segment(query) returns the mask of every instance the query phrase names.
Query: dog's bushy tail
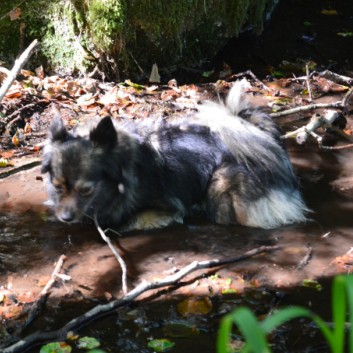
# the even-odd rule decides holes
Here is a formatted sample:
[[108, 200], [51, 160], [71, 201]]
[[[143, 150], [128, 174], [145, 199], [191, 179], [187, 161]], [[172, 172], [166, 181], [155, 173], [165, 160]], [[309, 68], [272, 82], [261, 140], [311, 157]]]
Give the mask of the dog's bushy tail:
[[221, 139], [234, 158], [237, 165], [243, 165], [248, 170], [247, 175], [258, 184], [258, 196], [250, 199], [247, 195], [238, 193], [238, 209], [236, 213], [245, 213], [243, 225], [267, 228], [273, 228], [287, 224], [305, 221], [308, 209], [303, 201], [298, 187], [298, 183], [286, 150], [279, 141], [279, 131], [268, 115], [256, 109], [252, 109], [250, 104], [244, 93], [245, 81], [237, 81], [231, 89], [225, 103], [215, 103], [209, 102], [200, 107], [199, 118], [207, 124]]
[[[237, 161], [239, 163], [245, 164], [250, 169], [259, 168], [266, 172], [271, 172], [274, 167], [285, 174], [292, 169], [287, 154], [278, 142], [279, 136], [269, 132], [269, 130], [278, 131], [271, 127], [276, 125], [269, 121], [269, 117], [261, 111], [251, 108], [249, 101], [244, 94], [245, 80], [235, 82], [227, 97], [225, 104], [220, 103], [208, 102], [200, 106], [199, 113], [199, 118], [207, 124], [211, 129], [219, 135], [224, 143]], [[270, 125], [268, 129], [261, 129], [261, 120]], [[242, 119], [242, 112], [246, 113], [248, 119]], [[259, 122], [256, 126], [250, 120], [256, 120]]]

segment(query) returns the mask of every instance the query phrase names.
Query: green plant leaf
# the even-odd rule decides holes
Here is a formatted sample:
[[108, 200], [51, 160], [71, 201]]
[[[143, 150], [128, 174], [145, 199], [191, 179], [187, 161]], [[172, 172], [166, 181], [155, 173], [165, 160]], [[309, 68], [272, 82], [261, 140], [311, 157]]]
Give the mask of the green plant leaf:
[[151, 341], [149, 341], [147, 346], [152, 349], [156, 352], [164, 352], [174, 347], [175, 343], [167, 339], [155, 339]]
[[343, 278], [345, 284], [346, 292], [346, 296], [348, 305], [349, 321], [349, 331], [348, 344], [349, 352], [353, 352], [353, 276], [351, 275], [346, 275], [344, 276], [340, 276], [337, 278]]
[[304, 308], [297, 306], [292, 306], [294, 307], [284, 308], [276, 312], [271, 316], [269, 316], [263, 321], [262, 326], [264, 330], [268, 333], [275, 329], [286, 322], [299, 317], [305, 317], [312, 318], [312, 313], [308, 310]]
[[230, 314], [224, 317], [221, 322], [218, 334], [217, 345], [217, 352], [220, 353], [229, 353], [230, 351], [229, 343], [231, 338], [232, 324], [232, 318]]
[[239, 329], [242, 333], [246, 341], [245, 349], [249, 349], [255, 353], [266, 353], [271, 351], [268, 345], [266, 337], [267, 332], [262, 328], [252, 311], [247, 308], [241, 307], [234, 312], [231, 316], [232, 321], [237, 325]]
[[77, 347], [80, 349], [92, 349], [96, 348], [100, 346], [100, 342], [96, 339], [92, 337], [85, 336], [78, 339]]
[[346, 301], [346, 293], [345, 282], [344, 277], [340, 276], [335, 278], [332, 289], [332, 317], [334, 325], [333, 332], [335, 348], [334, 352], [343, 352], [345, 331], [346, 313], [347, 302]]
[[[320, 291], [322, 290], [322, 286], [318, 281], [309, 279], [304, 279], [302, 285], [305, 287], [312, 288], [317, 290]], [[307, 91], [303, 90], [306, 92], [302, 94], [308, 94], [308, 91], [306, 90]]]
[[64, 342], [53, 342], [41, 347], [40, 352], [41, 353], [69, 353], [72, 351], [72, 347], [66, 343]]

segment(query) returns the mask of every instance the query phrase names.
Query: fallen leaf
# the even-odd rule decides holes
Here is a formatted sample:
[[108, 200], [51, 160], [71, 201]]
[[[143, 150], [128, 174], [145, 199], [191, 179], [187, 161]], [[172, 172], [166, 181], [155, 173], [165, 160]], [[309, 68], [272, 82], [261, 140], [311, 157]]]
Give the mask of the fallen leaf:
[[5, 159], [7, 159], [13, 157], [14, 153], [13, 151], [5, 151], [1, 153], [1, 157]]
[[39, 66], [39, 67], [35, 69], [36, 76], [41, 79], [44, 79], [45, 75], [44, 74], [44, 70], [43, 66]]
[[79, 338], [77, 345], [78, 348], [81, 349], [92, 349], [96, 348], [100, 346], [100, 342], [95, 338], [86, 336], [84, 337]]
[[203, 315], [207, 314], [212, 310], [213, 306], [211, 301], [209, 297], [205, 297], [201, 298], [189, 298], [183, 301], [178, 304], [178, 311], [183, 317], [187, 317], [195, 315]]
[[64, 342], [54, 342], [47, 344], [41, 348], [39, 352], [42, 353], [69, 353], [72, 351], [72, 347], [66, 343]]
[[8, 159], [0, 158], [0, 167], [4, 168], [5, 167], [13, 166], [13, 163], [7, 160]]
[[175, 343], [167, 339], [155, 339], [148, 342], [147, 346], [152, 349], [156, 352], [164, 352], [174, 347]]
[[320, 291], [322, 290], [322, 286], [318, 281], [310, 279], [304, 279], [302, 285], [304, 287], [312, 288], [318, 290], [316, 291]]
[[26, 77], [34, 76], [34, 72], [33, 72], [29, 70], [27, 70], [21, 69], [20, 73], [22, 73], [20, 74]]
[[21, 9], [17, 7], [18, 8], [16, 8], [9, 12], [9, 16], [11, 20], [12, 21], [16, 20], [21, 17], [22, 13]]
[[95, 103], [95, 99], [92, 94], [93, 93], [88, 93], [84, 95], [83, 95], [77, 99], [77, 104], [81, 106], [87, 106], [91, 105]]
[[18, 146], [20, 143], [20, 141], [18, 137], [17, 133], [15, 133], [12, 138], [12, 142], [14, 146]]

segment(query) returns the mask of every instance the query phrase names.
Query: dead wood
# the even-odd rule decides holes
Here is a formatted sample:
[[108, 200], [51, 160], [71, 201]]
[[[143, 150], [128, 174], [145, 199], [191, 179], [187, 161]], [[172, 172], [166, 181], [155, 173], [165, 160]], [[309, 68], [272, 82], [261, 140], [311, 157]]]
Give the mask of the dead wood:
[[318, 109], [336, 108], [341, 109], [344, 107], [343, 104], [342, 100], [330, 103], [317, 103], [299, 107], [293, 108], [283, 111], [274, 113], [270, 113], [271, 118], [276, 118], [284, 116], [302, 112]]
[[42, 311], [45, 305], [47, 299], [50, 294], [50, 289], [56, 281], [60, 276], [59, 272], [60, 272], [64, 262], [66, 259], [66, 255], [61, 255], [49, 280], [41, 292], [40, 298], [33, 303], [28, 314], [26, 321], [20, 327], [15, 330], [14, 336], [18, 336], [38, 317]]
[[65, 341], [68, 331], [76, 330], [89, 323], [113, 311], [120, 307], [125, 306], [142, 294], [148, 291], [168, 286], [178, 285], [180, 280], [190, 273], [202, 269], [208, 269], [223, 266], [241, 261], [262, 253], [279, 249], [279, 246], [263, 246], [249, 251], [237, 257], [221, 260], [200, 261], [202, 262], [195, 261], [184, 267], [174, 274], [167, 277], [159, 281], [148, 282], [144, 281], [139, 285], [120, 299], [115, 300], [106, 304], [101, 304], [96, 306], [82, 315], [73, 319], [60, 329], [53, 331], [35, 333], [19, 340], [18, 342], [6, 348], [2, 349], [1, 353], [17, 353], [22, 352], [36, 345], [46, 342], [60, 339]]
[[0, 102], [2, 101], [6, 94], [9, 89], [19, 73], [21, 69], [29, 59], [33, 52], [35, 50], [39, 43], [37, 40], [34, 40], [15, 62], [14, 66], [8, 75], [0, 89]]

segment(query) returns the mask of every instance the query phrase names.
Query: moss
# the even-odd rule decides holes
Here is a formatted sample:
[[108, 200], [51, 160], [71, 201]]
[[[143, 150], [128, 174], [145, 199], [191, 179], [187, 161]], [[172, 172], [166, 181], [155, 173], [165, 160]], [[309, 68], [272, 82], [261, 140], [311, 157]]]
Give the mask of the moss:
[[258, 33], [262, 28], [265, 5], [272, 0], [231, 0], [227, 1], [209, 0], [192, 0], [184, 1], [172, 0], [168, 1], [160, 0], [131, 0], [127, 4], [128, 27], [126, 33], [126, 44], [129, 51], [133, 53], [141, 66], [149, 70], [155, 60], [159, 67], [169, 67], [174, 64], [195, 66], [203, 59], [211, 59], [230, 37], [237, 36], [243, 27], [252, 23]]
[[89, 0], [87, 7], [88, 8], [87, 17], [88, 24], [91, 38], [92, 38], [93, 42], [100, 50], [112, 53], [119, 52], [122, 48], [121, 44], [122, 31], [124, 23], [125, 13], [125, 5], [122, 1], [116, 0]]
[[[23, 16], [20, 21], [12, 22], [7, 18], [0, 22], [0, 60], [6, 54], [15, 56], [19, 48], [19, 32], [20, 22], [24, 22], [27, 27], [27, 44], [36, 37], [41, 42], [40, 53], [37, 58], [40, 63], [47, 59], [48, 66], [56, 71], [68, 73], [83, 73], [91, 71], [94, 66], [99, 65], [102, 71], [119, 71], [132, 76], [141, 67], [148, 73], [154, 62], [161, 68], [171, 68], [178, 65], [187, 66], [197, 66], [202, 60], [212, 58], [230, 37], [237, 36], [241, 29], [251, 24], [257, 34], [262, 30], [264, 13], [276, 0], [130, 0], [26, 0], [21, 6]], [[7, 6], [3, 12], [11, 10], [13, 0], [3, 0]]]

